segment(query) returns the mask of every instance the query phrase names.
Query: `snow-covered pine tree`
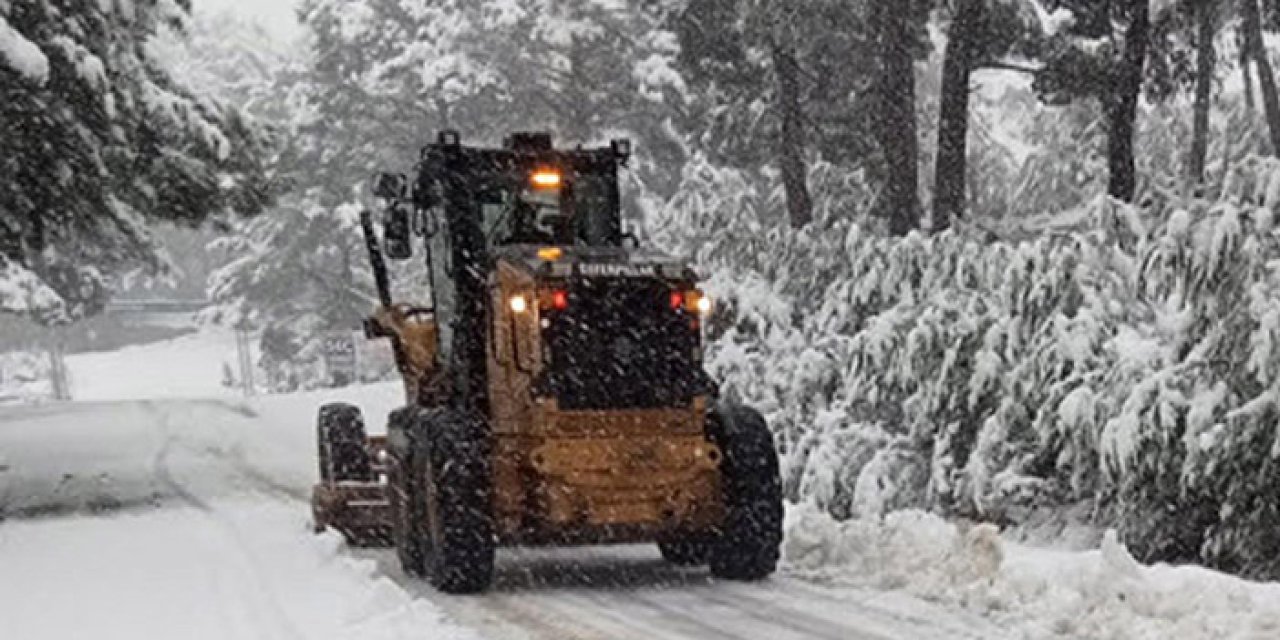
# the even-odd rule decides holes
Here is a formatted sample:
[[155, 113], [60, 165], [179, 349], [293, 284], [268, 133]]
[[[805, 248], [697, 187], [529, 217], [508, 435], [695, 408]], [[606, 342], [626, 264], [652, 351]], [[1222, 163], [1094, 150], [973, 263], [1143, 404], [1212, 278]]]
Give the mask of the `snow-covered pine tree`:
[[963, 216], [967, 208], [969, 137], [975, 72], [984, 69], [1028, 69], [1026, 62], [1037, 57], [1046, 38], [1050, 37], [1053, 26], [1035, 0], [959, 0], [939, 6], [948, 19], [946, 44], [941, 63], [936, 154], [934, 164], [932, 228], [936, 232], [949, 226], [952, 219]]
[[150, 44], [163, 29], [182, 30], [188, 22], [187, 3], [170, 0], [142, 3], [114, 0], [99, 2], [12, 0], [0, 3], [0, 85], [5, 86], [0, 118], [4, 148], [0, 165], [0, 282], [6, 283], [4, 309], [42, 312], [45, 319], [82, 317], [98, 311], [111, 291], [113, 275], [139, 266], [154, 270], [164, 268], [146, 225], [156, 219], [194, 225], [213, 215], [255, 212], [269, 194], [261, 161], [267, 143], [261, 131], [238, 111], [186, 89], [169, 77]]
[[[847, 173], [863, 168], [879, 183], [885, 176], [874, 140], [869, 96], [873, 78], [867, 69], [875, 53], [864, 17], [865, 3], [817, 2], [798, 7], [786, 2], [730, 0], [692, 0], [671, 20], [679, 41], [678, 69], [690, 88], [691, 101], [678, 123], [691, 147], [713, 163], [744, 171], [747, 179], [779, 189], [778, 199], [793, 226], [804, 226], [814, 218], [814, 209], [831, 208], [812, 179], [812, 164], [833, 165]], [[696, 165], [685, 173], [700, 171]]]
[[1108, 165], [1108, 193], [1121, 200], [1132, 201], [1136, 193], [1138, 176], [1135, 165], [1134, 137], [1137, 113], [1151, 49], [1153, 18], [1151, 0], [1125, 0], [1118, 2], [1091, 0], [1053, 0], [1045, 4], [1051, 9], [1067, 9], [1073, 19], [1045, 49], [1045, 66], [1037, 73], [1036, 87], [1050, 103], [1092, 98], [1097, 100], [1106, 125], [1106, 146]]

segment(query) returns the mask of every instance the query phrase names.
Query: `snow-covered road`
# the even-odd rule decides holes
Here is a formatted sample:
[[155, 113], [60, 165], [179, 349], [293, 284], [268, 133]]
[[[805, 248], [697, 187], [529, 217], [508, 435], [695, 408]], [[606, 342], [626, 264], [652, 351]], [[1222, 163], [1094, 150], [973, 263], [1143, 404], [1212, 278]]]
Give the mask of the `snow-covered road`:
[[[455, 619], [487, 630], [495, 637], [598, 639], [647, 639], [651, 638], [702, 639], [756, 638], [774, 640], [813, 639], [884, 640], [914, 638], [997, 638], [1003, 636], [988, 625], [955, 616], [915, 600], [885, 594], [824, 588], [782, 575], [760, 584], [717, 583], [703, 571], [683, 571], [666, 564], [651, 547], [632, 546], [597, 549], [521, 550], [507, 553], [500, 563], [494, 591], [480, 599], [450, 599], [439, 603]], [[384, 556], [382, 566], [412, 593], [430, 597], [429, 587], [403, 579]]]
[[1029, 547], [1004, 540], [992, 529], [965, 529], [918, 510], [838, 523], [811, 504], [789, 509], [784, 570], [758, 585], [717, 582], [701, 571], [666, 566], [652, 546], [501, 551], [494, 590], [478, 597], [446, 597], [401, 573], [391, 551], [349, 549], [335, 534], [312, 534], [307, 499], [315, 474], [314, 416], [320, 403], [340, 399], [358, 402], [375, 427], [402, 396], [397, 383], [243, 400], [222, 387], [218, 371], [236, 352], [230, 333], [204, 331], [159, 343], [67, 358], [77, 396], [86, 403], [0, 406], [0, 640], [159, 638], [239, 640], [454, 638], [581, 639], [612, 638], [806, 638], [875, 639], [984, 638], [1125, 640], [1206, 639], [1270, 640], [1280, 637], [1280, 583], [1253, 583], [1197, 567], [1140, 566], [1115, 539], [1077, 551]]
[[353, 637], [400, 638], [425, 629], [442, 638], [471, 638], [477, 635], [443, 622], [441, 612], [428, 601], [412, 597], [378, 574], [376, 562], [348, 557], [338, 537], [311, 535], [301, 487], [254, 467], [272, 450], [264, 441], [247, 457], [236, 424], [247, 428], [255, 417], [251, 409], [218, 401], [75, 404], [6, 411], [0, 419], [0, 447], [9, 461], [0, 476], [0, 503], [15, 517], [0, 526], [0, 607], [0, 637], [11, 638], [349, 638]]
[[[823, 586], [783, 574], [761, 584], [718, 583], [702, 571], [669, 567], [651, 546], [502, 551], [494, 590], [478, 597], [445, 597], [399, 572], [392, 552], [347, 549], [335, 535], [310, 533], [306, 497], [313, 476], [311, 415], [322, 398], [316, 394], [262, 399], [249, 404], [227, 399], [105, 402], [0, 409], [0, 506], [9, 518], [0, 527], [0, 637], [15, 639], [60, 638], [397, 638], [737, 638], [798, 639], [997, 638], [1000, 632], [974, 615], [950, 612], [905, 595]], [[374, 416], [395, 400], [394, 386], [376, 386], [357, 391]]]

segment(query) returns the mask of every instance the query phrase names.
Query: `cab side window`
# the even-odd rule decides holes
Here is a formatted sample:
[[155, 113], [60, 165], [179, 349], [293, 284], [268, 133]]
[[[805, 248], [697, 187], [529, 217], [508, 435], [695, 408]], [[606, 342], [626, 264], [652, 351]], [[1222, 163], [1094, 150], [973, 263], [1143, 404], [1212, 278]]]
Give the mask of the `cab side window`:
[[[433, 300], [437, 318], [456, 318], [456, 292], [454, 280], [451, 274], [451, 249], [447, 225], [441, 227], [427, 242], [430, 253], [430, 266]], [[440, 352], [442, 362], [448, 362], [452, 352], [454, 329], [450, 321], [438, 322]]]
[[481, 192], [478, 197], [483, 228], [491, 245], [505, 244], [512, 235], [515, 221], [512, 212], [512, 200], [510, 192], [504, 189], [490, 189]]
[[574, 227], [577, 243], [595, 246], [607, 245], [614, 242], [614, 220], [615, 214], [610, 195], [610, 182], [608, 178], [592, 175], [579, 176], [574, 186], [574, 194], [575, 214]]

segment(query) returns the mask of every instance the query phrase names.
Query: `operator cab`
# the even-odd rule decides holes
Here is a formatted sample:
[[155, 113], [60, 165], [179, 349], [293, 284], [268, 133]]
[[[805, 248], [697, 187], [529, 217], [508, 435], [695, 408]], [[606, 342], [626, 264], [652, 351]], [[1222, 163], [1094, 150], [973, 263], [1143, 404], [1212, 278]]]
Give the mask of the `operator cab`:
[[[548, 270], [569, 268], [574, 272], [553, 276], [562, 279], [589, 267], [579, 261], [590, 256], [593, 263], [627, 263], [641, 255], [624, 247], [618, 181], [619, 167], [625, 166], [630, 156], [630, 142], [621, 139], [597, 148], [555, 149], [547, 133], [519, 133], [511, 135], [499, 149], [463, 146], [456, 131], [442, 131], [435, 143], [424, 147], [412, 183], [407, 177], [383, 174], [375, 186], [375, 194], [386, 202], [383, 246], [388, 257], [399, 260], [412, 257], [411, 234], [423, 236], [431, 305], [420, 307], [420, 318], [429, 320], [438, 332], [437, 359], [451, 379], [448, 388], [476, 390], [488, 385], [489, 376], [485, 363], [487, 347], [495, 341], [487, 328], [488, 320], [506, 311], [503, 303], [492, 304], [494, 287], [504, 289], [512, 269], [522, 272], [532, 286], [552, 275]], [[537, 256], [553, 247], [565, 258], [555, 265]], [[480, 409], [487, 401], [480, 392], [467, 395]]]
[[616, 244], [618, 239], [614, 233], [616, 212], [611, 206], [607, 183], [603, 179], [587, 174], [568, 178], [560, 168], [547, 167], [536, 170], [532, 174], [488, 181], [477, 194], [487, 245], [492, 248], [510, 245], [571, 245], [604, 246]]
[[610, 149], [590, 151], [557, 151], [552, 148], [550, 135], [543, 133], [520, 133], [508, 137], [502, 150], [483, 152], [468, 163], [467, 182], [472, 187], [487, 250], [512, 245], [617, 246], [622, 240], [619, 202], [616, 184], [618, 166], [627, 160], [615, 150], [629, 147], [625, 142], [614, 142]]

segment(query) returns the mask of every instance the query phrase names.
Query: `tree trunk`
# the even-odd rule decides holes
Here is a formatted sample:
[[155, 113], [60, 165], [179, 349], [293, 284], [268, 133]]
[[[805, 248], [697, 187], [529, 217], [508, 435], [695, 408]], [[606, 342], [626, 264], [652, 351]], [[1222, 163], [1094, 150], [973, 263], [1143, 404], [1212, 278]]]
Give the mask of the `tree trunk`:
[[1243, 26], [1239, 26], [1237, 31], [1238, 37], [1238, 64], [1240, 69], [1244, 92], [1247, 112], [1252, 115], [1255, 105], [1252, 81], [1252, 77], [1249, 69], [1250, 57], [1249, 50], [1247, 45], [1248, 39], [1245, 33]]
[[940, 232], [949, 227], [953, 219], [963, 216], [966, 206], [967, 142], [970, 98], [970, 80], [975, 60], [975, 31], [982, 12], [982, 0], [959, 0], [959, 6], [950, 26], [944, 57], [935, 175], [935, 188], [932, 227], [933, 232]]
[[915, 87], [913, 49], [914, 36], [909, 14], [898, 0], [875, 0], [872, 8], [871, 21], [879, 42], [880, 64], [876, 95], [877, 103], [873, 119], [877, 137], [884, 154], [888, 172], [884, 196], [890, 233], [903, 236], [919, 226], [920, 212], [917, 159], [919, 153], [915, 117]]
[[1188, 165], [1190, 186], [1194, 189], [1203, 182], [1209, 138], [1209, 123], [1216, 56], [1214, 41], [1216, 21], [1216, 3], [1212, 1], [1202, 1], [1196, 9], [1197, 31], [1197, 63], [1192, 144]]
[[1123, 57], [1118, 68], [1112, 72], [1110, 92], [1104, 98], [1104, 106], [1108, 127], [1108, 165], [1110, 174], [1108, 192], [1112, 197], [1128, 202], [1133, 200], [1136, 190], [1136, 171], [1133, 148], [1137, 106], [1140, 97], [1149, 36], [1149, 0], [1129, 0], [1129, 24], [1125, 34]]
[[812, 221], [812, 203], [807, 184], [807, 169], [804, 156], [805, 136], [800, 93], [800, 70], [793, 51], [775, 44], [772, 53], [773, 63], [777, 86], [777, 107], [781, 121], [781, 130], [778, 142], [778, 163], [786, 195], [790, 223], [793, 228], [802, 228]]
[[1246, 32], [1246, 45], [1254, 62], [1257, 66], [1260, 92], [1271, 137], [1273, 155], [1280, 155], [1280, 99], [1277, 95], [1277, 88], [1271, 65], [1263, 44], [1260, 15], [1256, 0], [1242, 0], [1243, 4], [1242, 14]]

